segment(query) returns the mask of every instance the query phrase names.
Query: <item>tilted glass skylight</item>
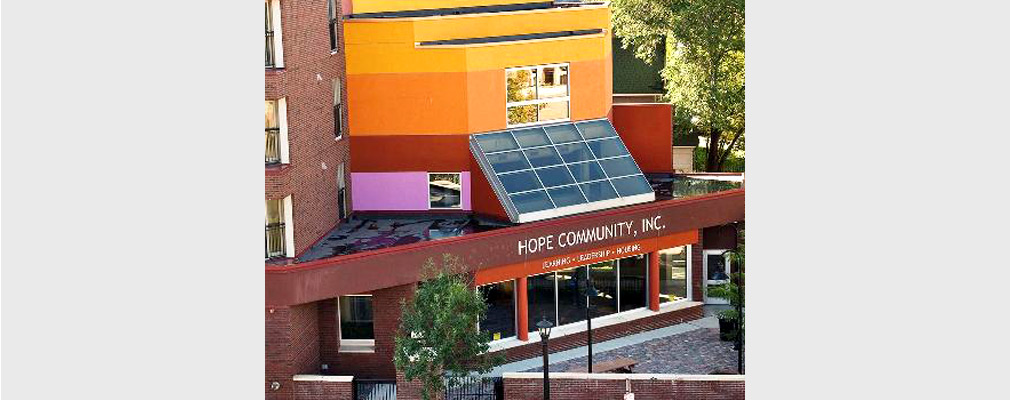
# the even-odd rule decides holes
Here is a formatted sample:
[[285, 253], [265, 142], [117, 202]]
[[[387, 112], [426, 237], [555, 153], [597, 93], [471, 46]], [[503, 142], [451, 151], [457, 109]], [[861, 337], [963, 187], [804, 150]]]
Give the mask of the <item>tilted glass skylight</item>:
[[470, 136], [470, 148], [503, 205], [512, 222], [522, 223], [652, 201], [656, 198], [653, 190], [607, 118], [580, 122], [520, 128]]

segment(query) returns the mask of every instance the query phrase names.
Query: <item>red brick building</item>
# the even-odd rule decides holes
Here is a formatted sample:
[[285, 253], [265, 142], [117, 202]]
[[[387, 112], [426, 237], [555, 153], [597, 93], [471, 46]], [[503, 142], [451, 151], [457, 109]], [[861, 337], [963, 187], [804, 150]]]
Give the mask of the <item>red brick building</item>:
[[[266, 20], [266, 56], [265, 85], [266, 120], [265, 193], [267, 213], [267, 258], [275, 262], [295, 258], [338, 224], [339, 220], [350, 213], [350, 196], [349, 141], [347, 137], [346, 100], [344, 62], [341, 46], [340, 2], [323, 0], [269, 0], [265, 2]], [[331, 15], [336, 18], [331, 25]]]
[[[743, 176], [684, 176], [673, 173], [671, 104], [612, 102], [610, 14], [606, 4], [570, 4], [516, 0], [432, 0], [416, 2], [373, 0], [266, 0], [266, 38], [266, 351], [265, 392], [268, 399], [317, 398], [331, 392], [347, 397], [346, 379], [397, 379], [392, 357], [401, 301], [412, 296], [425, 260], [451, 254], [462, 258], [490, 309], [480, 328], [493, 336], [491, 348], [513, 360], [535, 357], [541, 351], [534, 324], [544, 318], [554, 323], [551, 351], [585, 345], [585, 303], [591, 300], [598, 309], [593, 318], [595, 340], [605, 340], [702, 317], [702, 303], [720, 301], [704, 296], [706, 285], [721, 284], [732, 270], [721, 253], [736, 246], [734, 223], [744, 220]], [[586, 287], [596, 287], [598, 296], [590, 299]]]

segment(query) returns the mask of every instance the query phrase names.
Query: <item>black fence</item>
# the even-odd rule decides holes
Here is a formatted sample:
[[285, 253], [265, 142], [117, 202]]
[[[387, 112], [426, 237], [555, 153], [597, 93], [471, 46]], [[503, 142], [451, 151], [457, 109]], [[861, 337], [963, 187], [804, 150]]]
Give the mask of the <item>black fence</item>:
[[354, 400], [396, 400], [396, 380], [364, 380], [354, 379]]
[[504, 399], [504, 389], [502, 377], [487, 377], [471, 376], [453, 379], [446, 379], [445, 394], [445, 400], [499, 400]]

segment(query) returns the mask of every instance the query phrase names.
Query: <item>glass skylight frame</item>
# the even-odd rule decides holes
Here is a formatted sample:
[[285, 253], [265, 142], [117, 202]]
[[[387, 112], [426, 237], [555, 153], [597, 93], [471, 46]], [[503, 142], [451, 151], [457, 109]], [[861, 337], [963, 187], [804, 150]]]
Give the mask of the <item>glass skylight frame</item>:
[[[512, 222], [523, 223], [655, 201], [655, 194], [650, 186], [646, 193], [639, 183], [635, 191], [625, 195], [614, 185], [613, 180], [622, 180], [626, 183], [637, 178], [648, 184], [647, 180], [621, 138], [607, 118], [572, 122], [558, 122], [532, 126], [510, 127], [506, 130], [470, 135], [470, 148], [481, 169]], [[634, 173], [611, 176], [600, 161], [623, 159], [629, 159], [634, 165]], [[614, 156], [599, 158], [590, 143], [615, 140], [624, 152]], [[589, 159], [567, 160], [557, 147], [580, 143], [589, 150]], [[549, 144], [524, 147], [516, 132], [537, 131], [548, 139]], [[550, 149], [559, 155], [560, 163], [553, 157], [544, 157], [554, 160], [552, 164], [539, 164], [531, 162], [528, 152]], [[603, 172], [603, 178], [579, 181], [572, 167], [594, 168], [595, 163]], [[563, 126], [577, 134], [579, 139], [556, 143], [547, 129]], [[546, 206], [537, 192], [545, 194], [552, 207], [542, 209], [522, 210], [524, 204], [516, 205], [512, 195]], [[525, 185], [511, 180], [508, 186], [529, 187], [528, 172], [537, 178], [533, 189], [509, 192], [502, 180], [514, 175], [517, 180], [525, 176]], [[606, 136], [586, 139], [582, 128], [600, 122], [607, 123]], [[558, 201], [551, 194], [571, 196], [573, 187], [578, 189], [585, 201], [575, 204], [558, 206]], [[491, 159], [502, 159], [502, 155], [508, 156], [523, 167], [497, 171]], [[493, 152], [484, 152], [479, 138], [495, 135], [502, 139]], [[614, 196], [594, 201], [586, 193], [587, 186], [594, 186], [608, 193], [612, 190]], [[552, 185], [545, 185], [544, 173], [551, 173]], [[567, 177], [559, 175], [560, 171], [567, 172]], [[515, 158], [520, 153], [523, 159]], [[565, 132], [569, 137], [573, 132]], [[555, 130], [556, 136], [562, 136]], [[510, 137], [513, 142], [506, 141]]]

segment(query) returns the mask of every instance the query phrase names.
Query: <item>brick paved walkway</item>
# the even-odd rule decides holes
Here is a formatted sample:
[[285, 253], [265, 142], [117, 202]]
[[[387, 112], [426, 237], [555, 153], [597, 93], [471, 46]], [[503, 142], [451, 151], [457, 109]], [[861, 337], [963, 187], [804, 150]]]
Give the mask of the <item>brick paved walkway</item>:
[[[625, 357], [638, 361], [633, 373], [703, 374], [709, 374], [719, 371], [736, 373], [737, 363], [737, 352], [733, 350], [733, 343], [720, 341], [718, 335], [718, 329], [703, 328], [677, 334], [594, 354], [594, 363]], [[551, 364], [549, 369], [553, 372], [564, 372], [575, 366], [585, 366], [587, 357], [583, 357]], [[542, 372], [541, 367], [529, 370], [525, 372]]]

